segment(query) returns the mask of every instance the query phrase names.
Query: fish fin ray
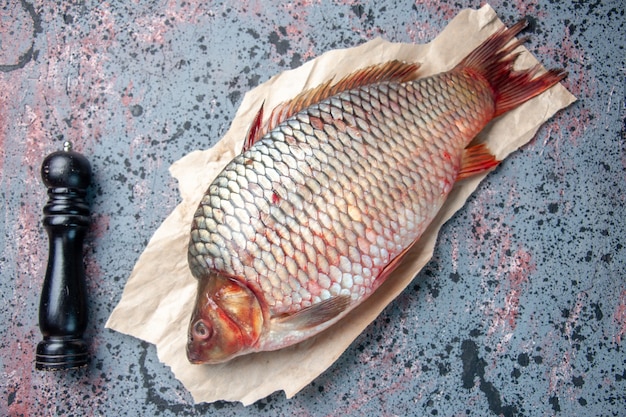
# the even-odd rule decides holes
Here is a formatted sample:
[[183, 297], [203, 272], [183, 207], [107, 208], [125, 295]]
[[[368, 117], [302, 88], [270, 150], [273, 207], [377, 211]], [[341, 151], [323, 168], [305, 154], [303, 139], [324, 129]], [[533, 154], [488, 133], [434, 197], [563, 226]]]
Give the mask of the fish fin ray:
[[242, 153], [249, 149], [251, 146], [263, 136], [262, 131], [262, 123], [264, 112], [264, 103], [262, 103], [250, 127], [245, 140], [242, 147]]
[[333, 78], [316, 87], [304, 91], [292, 99], [281, 104], [274, 108], [267, 122], [262, 128], [261, 133], [263, 135], [270, 131], [283, 121], [309, 106], [330, 97], [345, 91], [365, 85], [386, 82], [405, 82], [413, 80], [417, 78], [417, 71], [421, 65], [417, 63], [408, 63], [395, 60], [380, 64], [374, 65], [355, 71], [334, 84]]
[[489, 83], [494, 93], [495, 103], [495, 111], [494, 118], [507, 112], [547, 90], [567, 76], [567, 72], [562, 69], [551, 69], [540, 74], [543, 70], [541, 66], [537, 65], [531, 68], [522, 70], [513, 70], [513, 63], [520, 53], [513, 51], [525, 42], [527, 38], [515, 39], [515, 36], [527, 26], [527, 21], [523, 19], [507, 29], [503, 27], [488, 38], [460, 62], [455, 69], [469, 71], [482, 77]]
[[385, 266], [381, 271], [375, 280], [378, 281], [378, 285], [382, 284], [388, 277], [402, 262], [407, 253], [411, 250], [414, 245], [419, 239], [419, 238], [414, 241], [408, 246]]
[[349, 306], [351, 301], [351, 297], [347, 295], [340, 295], [322, 301], [291, 314], [287, 314], [273, 318], [274, 322], [282, 326], [297, 329], [303, 329], [312, 328], [335, 318]]
[[417, 63], [408, 63], [397, 60], [393, 60], [382, 64], [373, 65], [356, 71], [345, 77], [337, 83], [331, 86], [327, 94], [322, 99], [341, 93], [341, 92], [366, 85], [384, 82], [404, 82], [411, 81], [417, 78], [417, 71], [421, 65]]
[[464, 149], [462, 157], [461, 168], [457, 175], [456, 180], [459, 181], [490, 170], [496, 167], [500, 162], [491, 152], [487, 146], [483, 143], [472, 145]]

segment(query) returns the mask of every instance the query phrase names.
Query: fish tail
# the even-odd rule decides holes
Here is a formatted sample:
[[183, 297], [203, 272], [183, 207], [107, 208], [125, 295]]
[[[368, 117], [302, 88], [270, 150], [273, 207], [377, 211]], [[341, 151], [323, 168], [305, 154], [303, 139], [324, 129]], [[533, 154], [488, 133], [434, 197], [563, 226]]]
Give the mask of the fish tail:
[[537, 76], [541, 68], [539, 64], [529, 69], [513, 71], [513, 63], [520, 53], [512, 52], [527, 39], [524, 38], [511, 42], [519, 32], [527, 26], [527, 20], [523, 19], [507, 29], [503, 27], [486, 40], [459, 63], [455, 69], [468, 70], [482, 77], [489, 83], [494, 93], [495, 103], [495, 111], [494, 118], [515, 108], [530, 99], [542, 93], [567, 76], [567, 72], [562, 69], [552, 69], [542, 74]]

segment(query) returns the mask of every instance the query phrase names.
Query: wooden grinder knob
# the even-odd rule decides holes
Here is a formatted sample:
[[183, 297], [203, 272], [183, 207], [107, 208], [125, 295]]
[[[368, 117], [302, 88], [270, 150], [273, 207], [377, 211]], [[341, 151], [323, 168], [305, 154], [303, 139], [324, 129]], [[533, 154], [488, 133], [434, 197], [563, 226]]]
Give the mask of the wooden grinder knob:
[[88, 363], [88, 349], [83, 337], [87, 322], [87, 306], [83, 260], [83, 240], [90, 221], [90, 210], [85, 200], [86, 190], [91, 181], [91, 168], [87, 159], [82, 155], [71, 150], [71, 143], [65, 142], [63, 151], [54, 152], [44, 159], [41, 170], [41, 175], [44, 183], [48, 188], [49, 199], [43, 210], [43, 224], [49, 238], [49, 257], [40, 300], [39, 326], [44, 339], [37, 345], [35, 369], [44, 370], [70, 369], [83, 366]]

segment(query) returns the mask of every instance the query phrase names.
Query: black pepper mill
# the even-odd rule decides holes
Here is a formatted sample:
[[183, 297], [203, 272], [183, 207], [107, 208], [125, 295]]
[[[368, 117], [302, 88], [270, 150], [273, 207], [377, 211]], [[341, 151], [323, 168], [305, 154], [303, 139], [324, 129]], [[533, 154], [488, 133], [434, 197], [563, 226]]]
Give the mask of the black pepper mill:
[[65, 142], [63, 151], [54, 152], [45, 158], [40, 172], [44, 183], [48, 188], [49, 199], [43, 210], [43, 224], [49, 238], [49, 257], [40, 301], [39, 324], [43, 339], [37, 346], [36, 357], [36, 370], [55, 370], [75, 368], [86, 365], [88, 361], [88, 352], [87, 345], [82, 337], [87, 325], [87, 306], [83, 260], [83, 240], [90, 221], [90, 210], [85, 200], [86, 190], [91, 180], [91, 168], [87, 159], [82, 155], [73, 151], [71, 142]]

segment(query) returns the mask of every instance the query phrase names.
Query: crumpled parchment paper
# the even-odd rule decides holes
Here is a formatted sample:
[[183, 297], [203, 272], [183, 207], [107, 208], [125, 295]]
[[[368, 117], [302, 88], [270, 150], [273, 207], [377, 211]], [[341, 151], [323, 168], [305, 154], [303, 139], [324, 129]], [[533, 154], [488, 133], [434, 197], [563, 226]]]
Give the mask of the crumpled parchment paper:
[[[333, 77], [338, 80], [356, 69], [394, 59], [421, 63], [420, 74], [425, 75], [449, 70], [502, 24], [491, 7], [487, 5], [478, 10], [466, 10], [458, 14], [434, 41], [425, 45], [390, 43], [379, 38], [354, 48], [330, 51], [294, 70], [283, 72], [246, 94], [231, 127], [222, 140], [211, 149], [192, 152], [174, 163], [169, 170], [178, 179], [182, 201], [157, 230], [139, 259], [125, 287], [121, 300], [112, 313], [105, 327], [137, 337], [156, 345], [159, 359], [171, 368], [175, 375], [190, 392], [196, 402], [238, 401], [248, 405], [278, 390], [283, 390], [288, 398], [293, 396], [329, 367], [351, 343], [410, 282], [431, 257], [439, 229], [464, 203], [485, 175], [458, 183], [442, 210], [404, 262], [368, 300], [354, 310], [340, 322], [318, 336], [297, 345], [277, 351], [247, 355], [222, 365], [192, 365], [187, 361], [185, 350], [187, 330], [196, 290], [196, 281], [188, 270], [186, 254], [192, 216], [204, 192], [213, 179], [240, 150], [247, 131], [261, 104], [265, 102], [266, 112], [305, 89], [312, 88]], [[480, 134], [497, 158], [502, 159], [531, 139], [542, 124], [560, 109], [576, 100], [563, 86], [558, 85], [495, 121]], [[526, 49], [516, 63], [516, 67], [529, 67], [537, 62]]]

